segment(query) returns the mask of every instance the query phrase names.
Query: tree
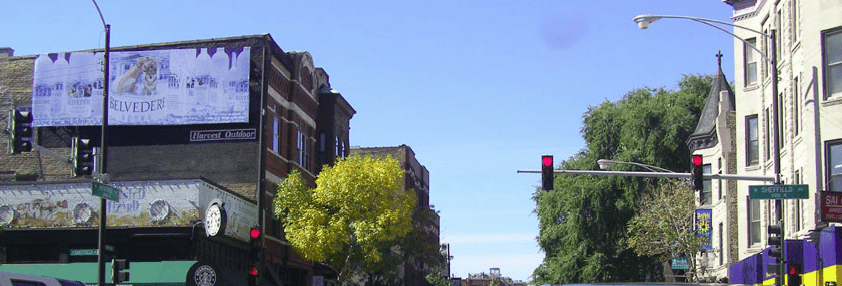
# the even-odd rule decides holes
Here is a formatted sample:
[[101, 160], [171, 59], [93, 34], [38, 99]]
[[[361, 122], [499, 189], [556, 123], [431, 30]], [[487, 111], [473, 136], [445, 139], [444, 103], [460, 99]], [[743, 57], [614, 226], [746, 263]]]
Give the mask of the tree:
[[287, 239], [295, 250], [306, 259], [324, 263], [339, 271], [339, 281], [345, 283], [357, 273], [374, 270], [365, 268], [370, 265], [379, 265], [385, 249], [389, 249], [412, 229], [412, 216], [416, 200], [413, 190], [404, 191], [404, 174], [397, 160], [390, 157], [380, 158], [352, 156], [344, 160], [338, 160], [334, 166], [326, 166], [317, 177], [315, 190], [308, 188], [297, 171], [292, 172], [279, 187], [273, 202], [275, 214], [284, 225]]
[[690, 190], [689, 181], [672, 179], [659, 186], [652, 186], [640, 202], [640, 207], [637, 213], [629, 222], [627, 231], [629, 235], [627, 242], [629, 247], [633, 248], [638, 255], [651, 256], [662, 262], [666, 262], [677, 255], [683, 255], [687, 257], [689, 262], [689, 268], [686, 272], [690, 282], [698, 283], [698, 273], [695, 253], [699, 252], [703, 244], [701, 238], [696, 235], [694, 220], [695, 208], [695, 193]]
[[[647, 191], [647, 186], [658, 183], [650, 178], [582, 175], [576, 176], [560, 175], [555, 177], [556, 190], [548, 192], [536, 191], [535, 195], [540, 231], [538, 242], [545, 255], [544, 261], [533, 273], [534, 284], [551, 284], [658, 281], [663, 279], [663, 268], [656, 257], [638, 254], [627, 245], [627, 224], [636, 213], [641, 195]], [[608, 159], [648, 164], [673, 170], [682, 170], [689, 166], [690, 153], [685, 142], [695, 128], [712, 80], [712, 76], [684, 76], [678, 84], [679, 90], [640, 88], [627, 93], [617, 102], [606, 101], [597, 106], [590, 107], [583, 117], [582, 135], [587, 147], [560, 164], [560, 169], [581, 170], [597, 170], [597, 159]], [[617, 165], [615, 170], [635, 168], [630, 165]]]
[[449, 279], [443, 276], [439, 273], [428, 273], [425, 277], [428, 282], [433, 286], [453, 286], [453, 282]]

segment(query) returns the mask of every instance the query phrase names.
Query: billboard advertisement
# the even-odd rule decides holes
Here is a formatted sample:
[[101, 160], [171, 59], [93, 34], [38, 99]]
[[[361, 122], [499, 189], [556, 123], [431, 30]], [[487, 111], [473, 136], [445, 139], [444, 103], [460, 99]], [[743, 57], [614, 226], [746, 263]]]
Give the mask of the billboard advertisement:
[[[110, 52], [109, 57], [108, 125], [180, 125], [248, 122], [250, 47], [234, 48], [203, 48]], [[33, 117], [33, 126], [89, 126], [102, 125], [103, 71], [104, 52], [79, 52], [38, 55], [35, 60], [32, 101]]]
[[[248, 241], [250, 228], [257, 224], [257, 205], [200, 179], [182, 180], [132, 181], [111, 183], [110, 186], [119, 189], [119, 201], [107, 201], [108, 226], [135, 227], [153, 227], [192, 226], [191, 221], [203, 221], [206, 207], [212, 200], [217, 199], [223, 203], [227, 213], [227, 224], [224, 235], [244, 241]], [[92, 183], [64, 183], [62, 184], [27, 185], [10, 185], [0, 186], [0, 225], [10, 228], [88, 227], [98, 225], [98, 215], [100, 211], [100, 197], [92, 195]]]

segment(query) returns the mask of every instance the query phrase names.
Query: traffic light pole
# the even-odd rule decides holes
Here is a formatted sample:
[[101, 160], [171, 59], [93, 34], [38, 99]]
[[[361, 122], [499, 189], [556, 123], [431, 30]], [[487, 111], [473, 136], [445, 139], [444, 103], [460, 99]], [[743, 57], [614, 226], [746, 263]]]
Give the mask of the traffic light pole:
[[[553, 170], [553, 174], [574, 175], [594, 175], [617, 176], [657, 177], [674, 178], [692, 178], [692, 173], [675, 173], [653, 172], [631, 171], [607, 171], [585, 170], [561, 170], [557, 169]], [[703, 177], [707, 179], [733, 180], [756, 181], [762, 181], [771, 182], [775, 181], [775, 177], [767, 176], [752, 176], [742, 175], [720, 174], [704, 174]], [[517, 173], [541, 173], [541, 170], [517, 170]]]
[[[98, 173], [102, 174], [103, 178], [107, 178], [107, 156], [107, 145], [108, 109], [109, 79], [110, 25], [106, 23], [98, 6], [95, 0], [92, 0], [99, 14], [105, 29], [105, 49], [103, 63], [103, 81], [102, 118], [100, 156], [100, 161]], [[105, 250], [105, 232], [107, 221], [107, 206], [105, 198], [100, 198], [100, 214], [98, 233], [98, 250], [97, 254], [98, 278], [98, 286], [105, 286], [105, 258], [104, 254]], [[107, 184], [107, 179], [102, 181]]]
[[[110, 25], [105, 24], [106, 34], [104, 62], [104, 78], [103, 89], [102, 118], [100, 156], [99, 173], [104, 175], [107, 174], [107, 146], [106, 141], [107, 137], [108, 117], [108, 109], [109, 69], [110, 35]], [[100, 221], [98, 235], [98, 267], [99, 271], [98, 278], [98, 286], [105, 286], [105, 261], [104, 250], [105, 231], [107, 223], [107, 204], [105, 198], [100, 198]], [[108, 183], [106, 180], [102, 183]]]

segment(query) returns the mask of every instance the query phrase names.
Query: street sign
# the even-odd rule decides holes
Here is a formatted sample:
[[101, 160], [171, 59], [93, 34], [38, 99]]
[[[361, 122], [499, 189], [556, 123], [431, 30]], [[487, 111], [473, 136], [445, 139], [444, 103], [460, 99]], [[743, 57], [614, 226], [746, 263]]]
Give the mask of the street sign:
[[677, 256], [672, 258], [671, 269], [678, 270], [689, 270], [689, 261], [686, 256], [682, 255]]
[[754, 185], [749, 187], [749, 199], [805, 199], [809, 198], [808, 185]]
[[97, 254], [97, 249], [70, 249], [69, 255], [72, 256], [96, 256]]
[[117, 202], [119, 201], [119, 194], [120, 192], [118, 188], [94, 181], [91, 182], [92, 188], [92, 194], [99, 197]]
[[821, 221], [826, 222], [842, 222], [842, 193], [838, 192], [828, 192], [824, 191], [826, 192], [821, 192]]

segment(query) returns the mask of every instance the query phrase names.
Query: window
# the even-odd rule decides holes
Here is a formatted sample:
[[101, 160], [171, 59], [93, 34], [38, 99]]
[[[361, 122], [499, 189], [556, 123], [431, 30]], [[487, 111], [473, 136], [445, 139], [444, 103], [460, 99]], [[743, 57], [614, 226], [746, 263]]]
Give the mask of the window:
[[761, 232], [761, 223], [760, 200], [752, 200], [746, 197], [748, 204], [748, 210], [749, 208], [748, 217], [749, 226], [748, 233], [748, 242], [749, 246], [757, 244], [761, 242], [760, 236]]
[[310, 170], [310, 153], [311, 149], [310, 144], [310, 138], [306, 130], [303, 130], [308, 127], [299, 127], [297, 138], [298, 140], [297, 146], [298, 152], [298, 162], [300, 166], [306, 170]]
[[799, 29], [798, 23], [799, 19], [798, 14], [800, 10], [798, 8], [798, 0], [792, 0], [791, 5], [791, 15], [790, 20], [791, 24], [790, 28], [791, 28], [790, 34], [792, 36], [790, 37], [792, 42], [794, 43], [798, 41], [798, 27]]
[[[776, 17], [774, 21], [776, 26], [776, 30], [777, 34], [775, 36], [775, 44], [777, 48], [776, 47], [776, 52], [777, 58], [781, 58], [783, 47], [782, 42], [783, 44], [783, 39], [784, 35], [782, 28], [782, 11], [778, 9]], [[775, 68], [777, 67], [772, 67]]]
[[[802, 225], [802, 215], [803, 217], [802, 210], [802, 199], [791, 200], [793, 203], [793, 212], [794, 228], [795, 232], [801, 231]], [[803, 174], [800, 169], [795, 171], [794, 178], [794, 182], [797, 186], [797, 184], [803, 184]]]
[[801, 104], [799, 88], [799, 80], [796, 76], [793, 81], [792, 93], [793, 111], [794, 120], [793, 121], [794, 126], [793, 127], [793, 132], [795, 136], [798, 136], [800, 132], [800, 128], [802, 127], [801, 120], [802, 115], [800, 109], [802, 108]]
[[842, 95], [842, 29], [838, 28], [825, 33], [824, 31], [822, 41], [824, 67], [825, 99], [831, 97]]
[[826, 153], [828, 157], [826, 161], [827, 163], [826, 169], [828, 174], [827, 181], [828, 179], [828, 191], [842, 192], [842, 140], [837, 140], [827, 144], [827, 148]]
[[745, 84], [746, 86], [758, 83], [757, 82], [757, 55], [753, 48], [756, 47], [756, 38], [750, 38], [745, 41], [744, 46], [744, 72]]
[[[702, 205], [708, 204], [712, 204], [713, 202], [712, 200], [711, 179], [705, 179], [703, 182], [703, 188], [700, 195], [701, 196], [700, 200]], [[711, 174], [712, 169], [710, 164], [706, 164], [702, 166], [703, 170], [703, 174]]]
[[771, 158], [771, 152], [770, 148], [771, 144], [771, 126], [770, 113], [769, 108], [766, 108], [765, 111], [765, 137], [764, 135], [765, 141], [765, 158]]
[[724, 263], [724, 240], [723, 235], [724, 232], [723, 227], [724, 229], [723, 223], [719, 222], [718, 235], [719, 241], [718, 245], [719, 255], [718, 254], [719, 261], [719, 265], [723, 265]]
[[[721, 200], [722, 198], [723, 189], [722, 186], [722, 180], [720, 179], [721, 180], [717, 180], [718, 184], [718, 200]], [[722, 175], [722, 158], [718, 158], [717, 162], [718, 166], [718, 174]]]
[[751, 166], [759, 164], [759, 148], [758, 125], [758, 119], [756, 113], [755, 115], [751, 115], [746, 118], [746, 139], [747, 144], [746, 149], [746, 165]]
[[273, 117], [273, 126], [272, 149], [275, 153], [280, 154], [280, 119], [277, 117]]
[[784, 98], [783, 93], [778, 95], [777, 105], [778, 103], [778, 117], [774, 119], [777, 120], [772, 124], [776, 123], [778, 131], [777, 138], [778, 146], [784, 146], [785, 143], [784, 138], [787, 136], [784, 136], [784, 123], [783, 118], [785, 118], [784, 113], [785, 113], [784, 102], [783, 103]]

